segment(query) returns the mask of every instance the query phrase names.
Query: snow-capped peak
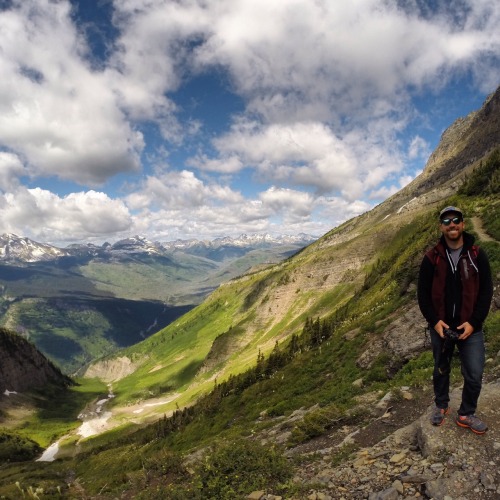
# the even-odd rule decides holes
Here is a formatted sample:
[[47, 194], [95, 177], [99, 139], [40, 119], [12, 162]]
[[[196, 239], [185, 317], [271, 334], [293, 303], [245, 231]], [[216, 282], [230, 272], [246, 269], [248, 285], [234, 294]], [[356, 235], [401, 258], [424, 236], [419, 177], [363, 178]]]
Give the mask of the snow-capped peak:
[[0, 260], [9, 261], [14, 260], [26, 262], [34, 262], [52, 260], [67, 255], [67, 252], [51, 245], [39, 243], [33, 241], [25, 237], [20, 237], [11, 233], [0, 235]]

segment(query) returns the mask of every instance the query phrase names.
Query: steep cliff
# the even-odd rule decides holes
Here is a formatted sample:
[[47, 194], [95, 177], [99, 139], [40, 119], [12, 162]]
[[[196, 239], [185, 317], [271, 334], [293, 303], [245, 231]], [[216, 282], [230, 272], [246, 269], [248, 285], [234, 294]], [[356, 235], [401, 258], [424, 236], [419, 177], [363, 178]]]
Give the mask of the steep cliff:
[[71, 384], [71, 380], [67, 377], [30, 343], [22, 337], [0, 327], [0, 393], [2, 394], [6, 391], [17, 391], [21, 392], [30, 389], [42, 387], [49, 382], [64, 386]]

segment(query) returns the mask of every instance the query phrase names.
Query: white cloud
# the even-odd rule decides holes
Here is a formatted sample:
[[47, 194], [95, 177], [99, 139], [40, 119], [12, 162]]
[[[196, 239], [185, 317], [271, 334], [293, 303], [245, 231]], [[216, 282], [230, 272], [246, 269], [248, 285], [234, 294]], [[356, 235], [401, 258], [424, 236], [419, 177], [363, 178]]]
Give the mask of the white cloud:
[[326, 125], [315, 122], [262, 126], [255, 122], [241, 121], [234, 125], [229, 133], [216, 139], [213, 145], [224, 155], [231, 155], [239, 157], [244, 165], [254, 167], [263, 181], [277, 181], [297, 185], [313, 186], [321, 192], [339, 189], [356, 168], [355, 159], [344, 142], [336, 137]]
[[[498, 54], [500, 37], [497, 27], [500, 19], [500, 6], [482, 2], [463, 2], [454, 6], [454, 16], [441, 14], [424, 17], [416, 8], [404, 10], [392, 4], [375, 0], [352, 2], [313, 2], [301, 0], [292, 3], [285, 1], [253, 0], [218, 2], [207, 7], [212, 15], [211, 32], [206, 42], [197, 49], [197, 60], [200, 65], [223, 64], [231, 73], [237, 90], [249, 99], [251, 109], [270, 119], [294, 121], [304, 119], [303, 109], [308, 119], [315, 119], [310, 114], [320, 111], [322, 117], [327, 112], [331, 120], [347, 115], [351, 120], [366, 119], [381, 105], [389, 110], [396, 110], [399, 103], [407, 98], [405, 87], [408, 83], [418, 88], [428, 84], [443, 86], [454, 69], [477, 59], [479, 55]], [[499, 76], [499, 71], [493, 67], [488, 72]]]
[[120, 97], [120, 103], [133, 120], [150, 120], [157, 123], [164, 138], [176, 143], [181, 143], [183, 134], [192, 132], [190, 123], [183, 125], [177, 121], [175, 114], [178, 110], [177, 105], [166, 95], [179, 89], [185, 74], [191, 44], [208, 30], [209, 19], [201, 3], [193, 2], [167, 2], [156, 0], [146, 1], [122, 1], [114, 3], [115, 12], [114, 21], [120, 32], [116, 50], [111, 59], [107, 73], [112, 85]]
[[142, 136], [134, 131], [117, 105], [115, 94], [104, 76], [92, 70], [86, 62], [86, 47], [69, 18], [69, 4], [64, 2], [36, 1], [15, 2], [15, 10], [0, 12], [0, 68], [2, 75], [0, 82], [0, 144], [23, 156], [33, 175], [49, 176], [54, 175], [83, 184], [97, 185], [119, 172], [129, 172], [139, 169], [139, 154], [143, 146]]
[[234, 192], [228, 187], [214, 183], [206, 184], [195, 176], [193, 172], [185, 170], [179, 172], [172, 171], [156, 177], [148, 176], [138, 190], [127, 197], [127, 204], [134, 210], [149, 208], [154, 209], [159, 207], [169, 209], [191, 209], [221, 203], [231, 204], [241, 202], [242, 198], [238, 192]]
[[417, 174], [413, 176], [409, 175], [403, 175], [397, 180], [397, 184], [384, 185], [375, 190], [371, 191], [368, 196], [369, 199], [374, 200], [384, 200], [396, 193], [411, 182], [415, 178]]
[[217, 158], [210, 158], [206, 155], [201, 155], [187, 160], [186, 165], [202, 170], [211, 172], [226, 173], [226, 174], [235, 173], [242, 169], [244, 166], [240, 158], [234, 155], [233, 156]]
[[[0, 206], [2, 210], [2, 217], [0, 221], [0, 233], [11, 232], [29, 236], [40, 241], [65, 241], [95, 239], [105, 238], [109, 235], [116, 235], [131, 228], [131, 218], [127, 208], [120, 200], [112, 200], [106, 194], [93, 191], [73, 193], [62, 198], [48, 191], [39, 188], [27, 189], [21, 187], [14, 192], [0, 196]], [[23, 228], [30, 227], [29, 235]]]
[[415, 136], [411, 141], [408, 153], [408, 157], [411, 161], [418, 158], [427, 159], [431, 152], [428, 142], [419, 136]]
[[316, 200], [316, 209], [317, 213], [315, 219], [321, 222], [317, 227], [322, 229], [321, 233], [317, 232], [312, 234], [324, 234], [334, 227], [338, 226], [345, 221], [361, 214], [372, 208], [372, 205], [362, 200], [347, 201], [347, 199], [340, 197], [321, 197]]
[[376, 133], [372, 128], [365, 130], [359, 129], [345, 134], [343, 138], [337, 137], [331, 128], [324, 124], [316, 122], [304, 122], [287, 125], [279, 124], [263, 126], [255, 122], [248, 122], [240, 120], [234, 125], [229, 133], [216, 139], [214, 145], [222, 156], [239, 157], [243, 165], [255, 167], [262, 181], [289, 183], [294, 186], [311, 186], [320, 194], [341, 192], [352, 201], [363, 194], [367, 190], [386, 180], [389, 175], [403, 168], [402, 160], [393, 144], [395, 142], [394, 131], [398, 129], [397, 124], [379, 121]]
[[314, 204], [314, 198], [309, 194], [304, 192], [287, 189], [273, 187], [260, 194], [260, 198], [264, 207], [268, 207], [276, 214], [281, 214], [285, 220], [300, 220], [311, 215]]
[[18, 156], [11, 153], [3, 152], [0, 151], [0, 192], [16, 188], [20, 182], [19, 178], [27, 173], [25, 168]]
[[[301, 232], [318, 235], [324, 234], [334, 226], [353, 216], [358, 215], [371, 207], [368, 203], [358, 200], [351, 202], [339, 197], [333, 198], [317, 197], [301, 191], [276, 187], [272, 187], [258, 194], [255, 199], [245, 199], [240, 196], [234, 196], [229, 202], [219, 203], [219, 197], [213, 195], [217, 190], [215, 186], [209, 186], [185, 173], [185, 177], [169, 177], [168, 182], [164, 177], [160, 179], [149, 179], [144, 185], [144, 202], [148, 199], [156, 208], [143, 206], [143, 211], [134, 216], [134, 230], [140, 233], [145, 233], [160, 241], [192, 237], [200, 239], [227, 235], [236, 236], [242, 233], [269, 232], [295, 234]], [[207, 196], [202, 204], [197, 197], [189, 196], [172, 200], [172, 193], [179, 191], [179, 186], [185, 182], [182, 192], [186, 192], [186, 187], [189, 183], [196, 187], [195, 192], [205, 192]], [[152, 193], [151, 189], [158, 181], [166, 190], [147, 197], [146, 193]], [[159, 203], [159, 198], [166, 202]]]

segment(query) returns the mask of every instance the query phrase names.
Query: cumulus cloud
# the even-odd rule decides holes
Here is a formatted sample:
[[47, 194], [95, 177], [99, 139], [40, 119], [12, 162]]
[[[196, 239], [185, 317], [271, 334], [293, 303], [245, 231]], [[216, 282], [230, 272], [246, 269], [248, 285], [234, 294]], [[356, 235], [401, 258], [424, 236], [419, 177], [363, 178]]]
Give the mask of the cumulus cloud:
[[416, 135], [411, 141], [409, 148], [408, 155], [409, 159], [414, 160], [412, 159], [420, 158], [427, 159], [431, 152], [428, 142], [422, 138]]
[[233, 156], [217, 158], [210, 158], [205, 154], [187, 160], [186, 165], [202, 170], [221, 173], [235, 173], [242, 169], [244, 166], [240, 158], [234, 155]]
[[222, 155], [232, 155], [240, 158], [243, 164], [254, 167], [263, 181], [276, 181], [299, 185], [313, 186], [319, 191], [327, 191], [341, 187], [346, 181], [349, 173], [356, 169], [356, 161], [343, 141], [334, 135], [328, 126], [317, 122], [297, 123], [290, 125], [274, 124], [263, 126], [256, 122], [245, 122], [241, 121], [234, 125], [229, 133], [216, 139], [214, 145]]
[[7, 191], [15, 188], [19, 185], [21, 176], [26, 175], [26, 170], [23, 164], [17, 155], [10, 153], [0, 151], [0, 191]]
[[[29, 236], [42, 241], [67, 242], [90, 238], [101, 239], [111, 235], [117, 235], [131, 228], [132, 220], [127, 208], [122, 201], [110, 199], [105, 193], [92, 191], [72, 193], [62, 198], [48, 191], [39, 188], [27, 189], [20, 187], [16, 191], [0, 196], [0, 206], [2, 210], [2, 217], [0, 223], [0, 232], [10, 232]], [[26, 227], [30, 227], [29, 234], [26, 234]]]
[[260, 198], [264, 207], [269, 207], [275, 214], [281, 214], [285, 220], [295, 220], [310, 216], [312, 212], [314, 203], [314, 198], [309, 194], [304, 192], [287, 189], [273, 187], [260, 194]]
[[193, 172], [184, 170], [182, 171], [171, 171], [159, 176], [148, 176], [137, 190], [127, 197], [127, 203], [132, 209], [137, 210], [149, 207], [179, 209], [187, 208], [191, 209], [215, 203], [233, 204], [241, 201], [242, 196], [228, 187], [214, 183], [206, 184], [200, 179], [195, 176]]
[[32, 175], [55, 176], [88, 185], [98, 185], [119, 172], [129, 172], [139, 169], [139, 154], [143, 147], [143, 137], [131, 127], [117, 103], [115, 95], [105, 76], [92, 70], [85, 60], [87, 46], [70, 20], [70, 3], [28, 0], [14, 3], [14, 10], [0, 12], [0, 70], [2, 74], [0, 81], [0, 144], [22, 155]]
[[254, 167], [262, 180], [288, 183], [294, 186], [312, 186], [318, 194], [341, 192], [352, 200], [360, 196], [367, 190], [382, 182], [391, 174], [402, 169], [402, 159], [394, 146], [390, 146], [395, 140], [394, 134], [395, 124], [390, 124], [391, 132], [384, 132], [388, 126], [379, 121], [377, 134], [368, 128], [354, 130], [339, 138], [328, 125], [317, 122], [298, 122], [291, 125], [275, 124], [264, 126], [256, 122], [239, 121], [232, 128], [230, 132], [214, 140], [214, 145], [222, 156], [230, 155], [241, 159], [242, 164]]
[[[409, 84], [419, 88], [425, 85], [444, 85], [455, 69], [476, 60], [479, 54], [486, 56], [498, 55], [500, 36], [497, 28], [500, 17], [500, 8], [489, 2], [460, 2], [455, 4], [451, 16], [448, 7], [430, 13], [422, 11], [416, 3], [394, 4], [372, 0], [357, 2], [313, 2], [302, 0], [296, 2], [256, 0], [250, 2], [220, 2], [208, 8], [212, 14], [211, 32], [204, 43], [197, 49], [197, 62], [201, 65], [221, 64], [228, 68], [239, 92], [248, 97], [251, 109], [268, 118], [294, 120], [303, 118], [303, 109], [308, 113], [327, 108], [330, 117], [350, 115], [351, 119], [364, 119], [380, 109], [394, 110], [401, 101], [407, 99], [405, 87]], [[498, 77], [498, 70], [493, 67], [487, 72]]]

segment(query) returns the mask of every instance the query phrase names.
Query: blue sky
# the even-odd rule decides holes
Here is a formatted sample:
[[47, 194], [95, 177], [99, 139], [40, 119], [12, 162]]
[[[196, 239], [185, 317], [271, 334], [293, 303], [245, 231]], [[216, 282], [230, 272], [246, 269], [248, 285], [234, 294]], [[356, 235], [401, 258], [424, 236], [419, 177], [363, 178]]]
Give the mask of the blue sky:
[[0, 233], [9, 232], [62, 246], [76, 242], [111, 242], [136, 234], [158, 241], [195, 238], [204, 239], [248, 233], [295, 234], [302, 232], [319, 236], [348, 219], [370, 209], [407, 184], [422, 171], [441, 134], [455, 120], [478, 108], [500, 83], [500, 3], [482, 0], [435, 1], [321, 0], [0, 0]]

